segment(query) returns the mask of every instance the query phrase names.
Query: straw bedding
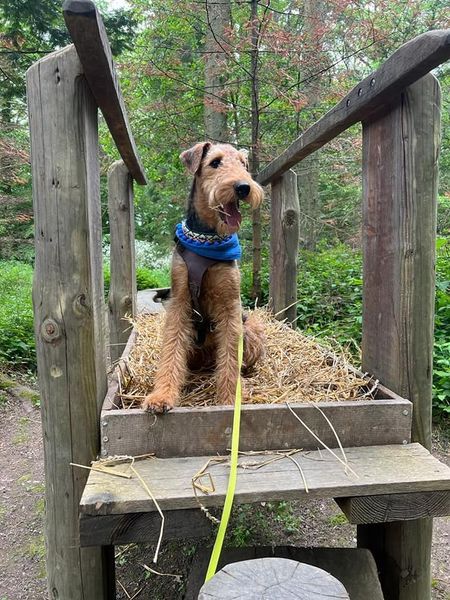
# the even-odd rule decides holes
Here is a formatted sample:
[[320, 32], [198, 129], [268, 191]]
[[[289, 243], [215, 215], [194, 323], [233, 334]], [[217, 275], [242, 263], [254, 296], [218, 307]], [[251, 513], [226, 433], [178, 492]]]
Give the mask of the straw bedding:
[[[255, 309], [256, 316], [263, 322], [266, 336], [266, 355], [244, 379], [243, 403], [315, 402], [353, 400], [373, 398], [377, 390], [368, 376], [361, 377], [352, 371], [345, 356], [332, 354], [329, 350], [319, 345], [315, 339], [292, 329], [284, 323], [278, 321], [264, 309]], [[116, 402], [125, 408], [139, 408], [140, 400], [152, 390], [154, 377], [160, 355], [164, 314], [143, 314], [138, 316], [134, 324], [137, 334], [137, 339], [124, 368], [120, 368], [120, 392]], [[216, 404], [214, 376], [211, 372], [196, 372], [190, 374], [178, 405], [192, 407], [210, 406]]]

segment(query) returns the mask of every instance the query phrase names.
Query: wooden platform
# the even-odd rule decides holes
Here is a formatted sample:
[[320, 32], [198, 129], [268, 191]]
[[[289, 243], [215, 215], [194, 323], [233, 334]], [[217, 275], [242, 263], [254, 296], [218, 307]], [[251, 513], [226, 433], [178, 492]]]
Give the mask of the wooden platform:
[[[236, 504], [276, 500], [295, 500], [311, 498], [339, 498], [372, 497], [391, 495], [396, 498], [397, 508], [403, 503], [411, 509], [404, 514], [411, 519], [421, 516], [438, 516], [449, 512], [450, 482], [450, 468], [441, 463], [418, 443], [403, 445], [376, 446], [345, 449], [349, 465], [357, 476], [350, 472], [346, 474], [342, 465], [326, 452], [310, 451], [295, 455], [296, 464], [286, 458], [257, 469], [239, 469], [235, 500]], [[103, 544], [114, 544], [153, 539], [159, 528], [159, 517], [154, 504], [135, 476], [125, 479], [97, 472], [91, 472], [81, 500], [80, 509], [80, 539], [82, 545]], [[172, 459], [147, 459], [135, 462], [135, 467], [146, 482], [163, 510], [168, 512], [166, 537], [205, 535], [210, 524], [201, 512], [192, 487], [191, 478], [205, 465], [206, 457], [189, 457]], [[220, 463], [209, 468], [216, 491], [208, 495], [197, 492], [202, 504], [207, 507], [219, 507], [223, 505], [228, 478], [228, 466]], [[241, 461], [264, 461], [269, 457], [243, 457]], [[307, 494], [297, 464], [302, 468], [309, 490]], [[416, 499], [413, 511], [409, 499], [412, 494]], [[126, 465], [120, 464], [114, 470], [126, 471]], [[365, 522], [372, 522], [370, 510]], [[202, 483], [209, 484], [209, 479], [205, 477]], [[433, 501], [437, 494], [441, 502]], [[392, 520], [386, 510], [386, 520]]]

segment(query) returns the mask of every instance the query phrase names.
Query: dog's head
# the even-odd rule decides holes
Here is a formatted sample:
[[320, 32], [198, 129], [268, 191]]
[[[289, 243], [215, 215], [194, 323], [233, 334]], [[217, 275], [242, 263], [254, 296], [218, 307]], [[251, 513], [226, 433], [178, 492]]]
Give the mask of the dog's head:
[[258, 208], [263, 198], [263, 191], [260, 185], [253, 180], [248, 170], [247, 151], [238, 150], [227, 144], [213, 144], [209, 142], [203, 142], [195, 145], [181, 154], [180, 158], [188, 170], [195, 178], [195, 190], [194, 207], [202, 221], [214, 228], [219, 234], [224, 235], [238, 231], [241, 224], [240, 201], [244, 200], [249, 202], [252, 208]]

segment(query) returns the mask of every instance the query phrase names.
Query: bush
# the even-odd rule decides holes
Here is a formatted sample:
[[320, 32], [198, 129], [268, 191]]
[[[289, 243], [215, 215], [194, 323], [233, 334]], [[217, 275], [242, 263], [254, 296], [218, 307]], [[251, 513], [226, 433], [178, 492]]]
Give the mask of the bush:
[[317, 252], [301, 250], [299, 259], [297, 322], [298, 327], [307, 332], [322, 337], [330, 337], [336, 339], [341, 345], [354, 345], [354, 341], [359, 346], [361, 339], [362, 307], [362, 262], [360, 253], [353, 250], [344, 244], [339, 244], [333, 247], [320, 246]]
[[33, 270], [31, 266], [17, 261], [0, 261], [0, 363], [35, 369], [36, 362], [32, 302], [32, 284]]
[[164, 269], [153, 269], [141, 267], [136, 269], [136, 273], [137, 289], [140, 290], [152, 288], [169, 287], [170, 285], [170, 276], [168, 268]]
[[450, 415], [450, 339], [449, 335], [450, 329], [450, 240], [443, 238], [438, 238], [437, 243], [436, 284], [435, 336], [434, 341], [433, 397], [433, 405], [436, 416]]
[[[136, 267], [136, 274], [137, 290], [150, 289], [154, 288], [169, 287], [170, 285], [170, 272], [168, 267], [164, 268], [154, 269], [142, 267]], [[110, 283], [110, 274], [109, 265], [104, 265], [104, 282], [105, 298], [108, 295]]]

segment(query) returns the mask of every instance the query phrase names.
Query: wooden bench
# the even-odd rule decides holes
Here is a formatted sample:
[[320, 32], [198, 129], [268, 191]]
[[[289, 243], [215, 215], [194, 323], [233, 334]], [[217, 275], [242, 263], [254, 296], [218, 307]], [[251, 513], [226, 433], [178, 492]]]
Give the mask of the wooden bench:
[[[441, 463], [418, 443], [404, 445], [378, 446], [345, 449], [349, 465], [358, 476], [344, 472], [344, 468], [331, 456], [324, 452], [314, 451], [294, 456], [302, 469], [309, 489], [307, 494], [297, 466], [287, 458], [254, 470], [239, 469], [235, 500], [235, 504], [265, 501], [325, 498], [345, 499], [340, 505], [352, 523], [355, 514], [354, 503], [357, 497], [366, 501], [365, 509], [356, 511], [358, 524], [380, 522], [380, 506], [384, 506], [383, 522], [405, 519], [450, 515], [450, 468]], [[156, 540], [160, 525], [160, 517], [152, 500], [134, 475], [128, 479], [91, 471], [80, 502], [80, 542], [82, 546], [121, 544]], [[194, 493], [191, 479], [207, 462], [208, 456], [164, 459], [152, 458], [136, 462], [135, 467], [148, 485], [166, 517], [165, 539], [202, 536], [209, 532], [211, 525], [199, 507], [199, 500], [206, 508], [223, 506], [229, 471], [227, 464], [218, 464], [208, 468], [216, 491], [206, 494]], [[110, 467], [113, 472], [126, 472], [126, 464]], [[391, 511], [389, 501], [391, 495], [394, 501], [395, 510]]]

